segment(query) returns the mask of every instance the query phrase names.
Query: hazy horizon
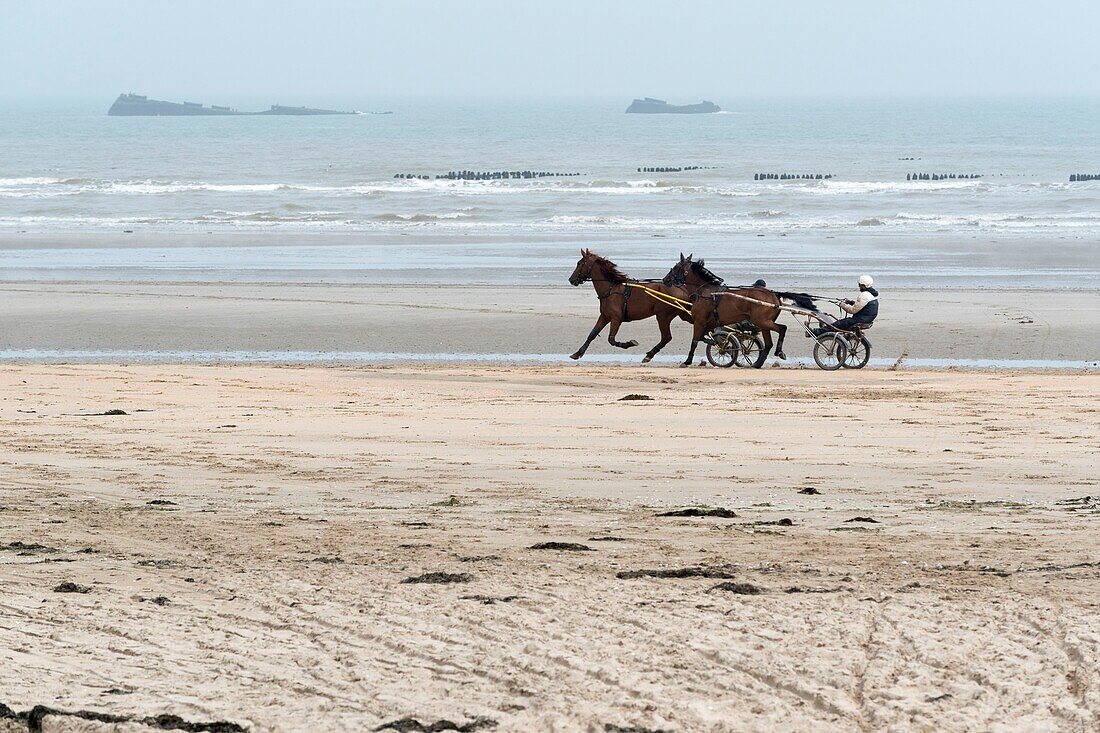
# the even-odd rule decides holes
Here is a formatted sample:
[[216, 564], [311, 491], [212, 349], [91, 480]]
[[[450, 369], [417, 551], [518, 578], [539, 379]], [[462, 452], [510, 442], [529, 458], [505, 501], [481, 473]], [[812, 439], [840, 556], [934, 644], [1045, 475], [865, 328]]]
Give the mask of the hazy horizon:
[[492, 0], [454, 4], [415, 0], [398, 4], [290, 1], [217, 3], [206, 0], [176, 4], [116, 0], [19, 2], [0, 0], [0, 62], [8, 72], [0, 88], [2, 98], [104, 100], [128, 90], [168, 99], [201, 97], [207, 103], [245, 104], [255, 100], [313, 103], [331, 99], [500, 98], [562, 98], [627, 101], [635, 96], [656, 96], [683, 103], [704, 98], [729, 106], [739, 98], [1009, 96], [1093, 96], [1100, 93], [1100, 59], [1092, 52], [1094, 29], [1100, 26], [1100, 4], [1076, 1], [1040, 6], [1033, 2], [870, 2], [811, 3], [800, 0], [773, 3], [557, 2], [508, 3]]

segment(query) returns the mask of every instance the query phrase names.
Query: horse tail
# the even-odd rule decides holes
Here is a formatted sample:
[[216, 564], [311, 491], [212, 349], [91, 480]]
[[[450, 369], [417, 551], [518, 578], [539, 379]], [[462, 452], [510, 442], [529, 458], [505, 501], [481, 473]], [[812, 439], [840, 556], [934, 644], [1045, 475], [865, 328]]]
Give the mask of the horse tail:
[[816, 312], [818, 309], [814, 298], [806, 293], [782, 292], [776, 291], [775, 295], [780, 298], [780, 301], [786, 304], [793, 304], [801, 308]]

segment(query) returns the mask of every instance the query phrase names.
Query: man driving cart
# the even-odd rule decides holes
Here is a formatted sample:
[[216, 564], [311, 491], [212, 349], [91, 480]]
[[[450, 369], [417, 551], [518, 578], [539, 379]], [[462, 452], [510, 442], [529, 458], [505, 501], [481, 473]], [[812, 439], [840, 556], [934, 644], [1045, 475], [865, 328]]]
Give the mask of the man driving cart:
[[878, 292], [873, 286], [873, 278], [868, 275], [861, 275], [858, 279], [859, 293], [854, 300], [849, 299], [839, 302], [838, 306], [850, 315], [834, 322], [825, 324], [813, 330], [814, 335], [818, 336], [833, 331], [846, 331], [856, 327], [869, 325], [877, 318], [879, 307]]

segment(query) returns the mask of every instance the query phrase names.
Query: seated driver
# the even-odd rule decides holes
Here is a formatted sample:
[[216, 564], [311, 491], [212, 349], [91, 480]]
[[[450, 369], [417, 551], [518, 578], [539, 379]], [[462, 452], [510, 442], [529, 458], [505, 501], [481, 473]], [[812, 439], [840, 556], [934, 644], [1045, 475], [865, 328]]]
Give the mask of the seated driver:
[[815, 329], [814, 334], [818, 336], [831, 331], [849, 330], [857, 326], [863, 326], [871, 324], [877, 318], [879, 307], [878, 292], [873, 286], [873, 278], [868, 275], [863, 275], [858, 278], [859, 293], [855, 300], [846, 300], [839, 304], [840, 306], [849, 316]]

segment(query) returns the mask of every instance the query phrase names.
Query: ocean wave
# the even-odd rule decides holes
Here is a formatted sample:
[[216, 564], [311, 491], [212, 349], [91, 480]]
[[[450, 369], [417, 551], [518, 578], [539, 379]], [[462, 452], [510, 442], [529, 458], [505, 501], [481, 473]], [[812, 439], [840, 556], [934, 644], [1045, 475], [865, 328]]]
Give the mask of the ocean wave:
[[65, 216], [26, 215], [24, 216], [0, 216], [0, 228], [21, 229], [25, 227], [55, 228], [59, 229], [97, 227], [107, 230], [139, 222], [140, 218], [77, 215]]
[[19, 187], [37, 185], [48, 185], [63, 182], [63, 179], [47, 177], [0, 177], [0, 189], [11, 187]]
[[558, 215], [544, 219], [540, 226], [552, 230], [563, 230], [571, 228], [589, 228], [599, 230], [607, 229], [628, 232], [643, 232], [655, 230], [686, 231], [747, 232], [778, 231], [813, 228], [835, 228], [846, 225], [840, 218], [787, 219], [788, 212], [767, 210], [755, 212], [701, 217], [694, 219], [614, 216], [606, 215]]
[[922, 192], [941, 191], [984, 191], [989, 189], [989, 185], [979, 180], [914, 181], [842, 181], [834, 179], [808, 182], [807, 190], [814, 193], [828, 195]]
[[147, 216], [44, 215], [0, 216], [0, 230], [116, 230], [143, 226], [151, 230], [190, 231], [224, 228], [237, 230], [250, 228], [298, 230], [383, 231], [415, 227], [447, 232], [609, 233], [642, 234], [661, 232], [741, 234], [819, 232], [837, 234], [874, 228], [893, 233], [961, 233], [979, 231], [995, 233], [1030, 233], [1055, 232], [1100, 233], [1100, 214], [1041, 215], [1012, 213], [958, 214], [901, 212], [897, 214], [866, 217], [835, 215], [800, 216], [791, 212], [767, 210], [747, 213], [663, 217], [597, 214], [559, 214], [527, 220], [493, 220], [469, 210], [437, 212], [390, 212], [362, 215], [342, 211], [307, 209], [296, 206], [257, 210], [218, 210], [196, 215], [178, 216]]
[[0, 198], [46, 198], [81, 194], [137, 197], [200, 194], [254, 195], [258, 196], [303, 193], [313, 197], [350, 198], [401, 195], [439, 194], [465, 197], [555, 194], [563, 196], [657, 196], [676, 195], [707, 197], [749, 198], [763, 196], [778, 198], [891, 196], [913, 194], [956, 194], [968, 196], [989, 193], [1035, 196], [1077, 192], [1075, 198], [1090, 199], [1100, 185], [986, 180], [886, 181], [802, 180], [757, 182], [752, 181], [722, 182], [641, 178], [612, 178], [467, 181], [443, 179], [398, 179], [334, 183], [279, 181], [223, 182], [145, 179], [141, 180], [120, 180], [77, 177], [0, 177]]
[[340, 212], [315, 210], [283, 210], [235, 211], [217, 211], [202, 215], [186, 220], [198, 223], [261, 223], [276, 224], [280, 223], [301, 224], [331, 223], [338, 224], [350, 224], [355, 222], [345, 214]]
[[49, 177], [9, 177], [0, 179], [0, 198], [46, 198], [52, 195], [77, 193], [77, 189], [57, 191], [57, 184], [63, 183], [64, 179]]
[[506, 180], [472, 181], [441, 179], [399, 179], [330, 185], [311, 183], [278, 182], [223, 183], [199, 181], [157, 180], [104, 180], [81, 178], [0, 178], [0, 197], [44, 198], [82, 194], [140, 196], [159, 196], [196, 193], [267, 194], [282, 192], [301, 192], [338, 197], [352, 197], [400, 194], [438, 193], [462, 196], [520, 195], [535, 193], [626, 195], [643, 195], [668, 192], [695, 193], [712, 193], [714, 189], [665, 180], [641, 179], [548, 180]]
[[18, 228], [31, 227], [49, 229], [84, 229], [89, 228], [112, 230], [137, 226], [194, 231], [196, 226], [207, 227], [253, 225], [287, 225], [292, 228], [296, 226], [339, 225], [346, 226], [355, 225], [356, 221], [339, 212], [317, 211], [303, 211], [297, 214], [278, 211], [216, 211], [206, 214], [189, 217], [155, 216], [129, 216], [119, 217], [84, 215], [48, 215], [0, 216], [0, 228]]
[[565, 181], [559, 184], [571, 189], [587, 190], [608, 188], [613, 189], [625, 188], [630, 189], [647, 189], [676, 188], [683, 187], [682, 183], [664, 180], [652, 180], [648, 179], [630, 180], [595, 179], [591, 181]]
[[40, 199], [53, 198], [63, 196], [73, 196], [82, 193], [78, 190], [59, 190], [61, 191], [36, 190], [0, 189], [0, 198], [23, 199]]
[[228, 193], [267, 193], [280, 190], [291, 190], [292, 185], [275, 183], [261, 184], [228, 184], [173, 182], [143, 181], [130, 181], [128, 182], [112, 182], [106, 185], [95, 187], [98, 191], [110, 193], [162, 195], [166, 194], [200, 192], [204, 191]]
[[0, 180], [0, 197], [11, 198], [48, 198], [83, 194], [162, 195], [199, 192], [234, 193], [267, 193], [283, 190], [294, 190], [294, 186], [287, 184], [225, 184], [198, 182], [160, 181], [115, 181], [80, 178], [26, 178]]
[[473, 215], [465, 211], [459, 211], [440, 214], [417, 213], [411, 214], [389, 213], [378, 214], [371, 217], [372, 221], [385, 222], [410, 222], [414, 223], [440, 221], [445, 221], [469, 218]]
[[1100, 229], [1100, 215], [1079, 213], [1061, 215], [1053, 214], [988, 213], [968, 215], [955, 215], [908, 213], [899, 213], [886, 220], [887, 224], [906, 226], [915, 223], [923, 224], [926, 228], [951, 229], [1008, 229], [1085, 228]]

